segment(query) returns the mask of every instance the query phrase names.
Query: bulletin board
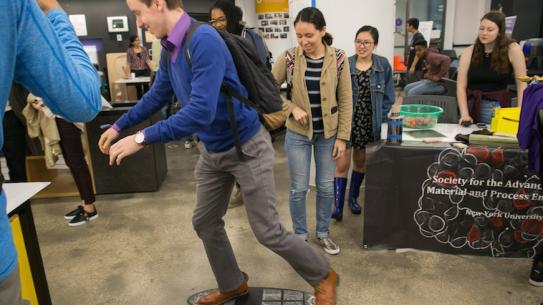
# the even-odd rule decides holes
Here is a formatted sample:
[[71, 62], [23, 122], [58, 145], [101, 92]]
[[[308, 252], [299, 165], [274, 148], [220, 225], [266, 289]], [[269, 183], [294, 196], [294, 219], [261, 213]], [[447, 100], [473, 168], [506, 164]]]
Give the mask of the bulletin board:
[[115, 84], [115, 81], [119, 79], [124, 77], [123, 66], [127, 65], [126, 53], [124, 52], [122, 53], [110, 53], [106, 54], [106, 58], [108, 70], [108, 78], [111, 97], [112, 102], [118, 101], [131, 100], [137, 100], [136, 90], [134, 86], [128, 86], [128, 98], [125, 97], [125, 89], [124, 84]]

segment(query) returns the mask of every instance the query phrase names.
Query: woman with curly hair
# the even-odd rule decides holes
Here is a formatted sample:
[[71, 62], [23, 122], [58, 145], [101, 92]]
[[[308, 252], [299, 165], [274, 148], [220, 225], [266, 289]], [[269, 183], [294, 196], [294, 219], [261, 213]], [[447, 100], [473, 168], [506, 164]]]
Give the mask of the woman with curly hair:
[[[474, 44], [466, 49], [461, 56], [458, 70], [457, 87], [457, 95], [461, 118], [459, 122], [475, 122], [490, 123], [497, 102], [503, 107], [510, 107], [511, 102], [507, 92], [507, 83], [516, 75], [526, 75], [526, 67], [524, 55], [519, 45], [505, 34], [505, 16], [502, 12], [492, 11], [483, 16], [480, 23], [478, 36]], [[516, 80], [518, 105], [522, 105], [522, 97], [526, 84]]]

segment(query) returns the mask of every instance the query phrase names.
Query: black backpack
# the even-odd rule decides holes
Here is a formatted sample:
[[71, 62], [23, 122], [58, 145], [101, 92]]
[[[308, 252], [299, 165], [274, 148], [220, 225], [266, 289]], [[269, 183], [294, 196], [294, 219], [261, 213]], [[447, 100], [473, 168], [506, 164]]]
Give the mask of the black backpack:
[[[286, 120], [282, 110], [282, 101], [279, 89], [273, 76], [267, 66], [261, 62], [253, 45], [240, 36], [221, 30], [217, 30], [221, 37], [225, 42], [232, 56], [240, 81], [247, 90], [248, 94], [248, 98], [246, 98], [237, 91], [226, 84], [222, 84], [221, 91], [227, 94], [228, 98], [227, 104], [230, 126], [232, 130], [235, 144], [240, 159], [245, 159], [241, 151], [241, 144], [236, 125], [235, 117], [232, 100], [232, 97], [253, 108], [258, 112], [262, 122], [268, 130], [274, 130], [282, 126]], [[201, 22], [193, 22], [186, 33], [185, 42], [185, 52], [188, 63], [192, 66], [189, 45], [192, 34], [198, 27], [205, 24]]]

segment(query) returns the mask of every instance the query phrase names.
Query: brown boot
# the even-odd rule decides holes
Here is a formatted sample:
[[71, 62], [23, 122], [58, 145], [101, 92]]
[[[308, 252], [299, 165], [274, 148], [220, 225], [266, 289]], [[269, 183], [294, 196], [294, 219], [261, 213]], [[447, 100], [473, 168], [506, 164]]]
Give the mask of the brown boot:
[[248, 275], [243, 272], [244, 280], [238, 288], [232, 291], [228, 292], [222, 292], [218, 289], [213, 290], [207, 295], [199, 298], [197, 302], [198, 305], [216, 305], [225, 303], [231, 300], [247, 294], [249, 290], [247, 282], [248, 282]]
[[339, 284], [339, 277], [337, 273], [331, 268], [328, 274], [323, 280], [322, 279], [319, 283], [315, 288], [315, 305], [336, 305], [336, 288]]

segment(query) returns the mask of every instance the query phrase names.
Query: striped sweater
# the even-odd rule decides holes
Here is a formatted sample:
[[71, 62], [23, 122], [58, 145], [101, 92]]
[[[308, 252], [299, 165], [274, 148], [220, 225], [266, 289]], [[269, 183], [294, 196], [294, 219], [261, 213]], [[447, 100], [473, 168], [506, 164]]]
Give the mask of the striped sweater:
[[312, 59], [306, 56], [307, 68], [305, 74], [305, 79], [310, 103], [313, 131], [315, 133], [324, 133], [324, 128], [322, 115], [321, 98], [320, 85], [321, 75], [324, 59], [324, 57], [317, 59]]

